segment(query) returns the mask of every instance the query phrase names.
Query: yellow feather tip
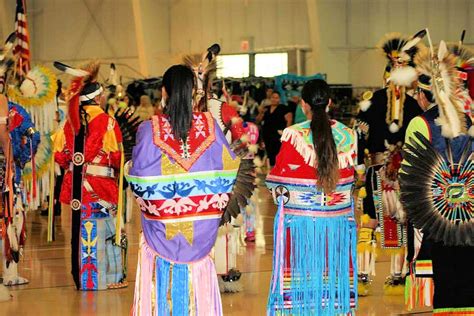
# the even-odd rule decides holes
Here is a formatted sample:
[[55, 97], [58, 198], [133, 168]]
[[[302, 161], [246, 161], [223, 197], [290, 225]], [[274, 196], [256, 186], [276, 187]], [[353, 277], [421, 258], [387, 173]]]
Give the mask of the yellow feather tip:
[[366, 188], [365, 187], [361, 187], [363, 188], [360, 188], [358, 195], [361, 198], [366, 198], [367, 196]]
[[365, 214], [361, 216], [360, 221], [361, 219], [361, 224], [365, 224], [369, 223], [370, 219], [370, 216], [367, 214]]

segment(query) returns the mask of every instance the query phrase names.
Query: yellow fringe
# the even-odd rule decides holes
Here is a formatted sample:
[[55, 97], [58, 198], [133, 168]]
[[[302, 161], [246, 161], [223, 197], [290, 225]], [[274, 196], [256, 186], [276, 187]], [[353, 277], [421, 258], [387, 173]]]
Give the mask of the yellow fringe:
[[53, 240], [53, 232], [54, 226], [53, 228], [54, 216], [54, 195], [55, 173], [55, 167], [54, 152], [51, 156], [50, 171], [50, 192], [49, 196], [48, 217], [48, 221], [47, 238], [47, 242], [52, 242]]
[[366, 187], [365, 189], [365, 187], [361, 187], [359, 190], [358, 195], [358, 197], [363, 199], [367, 197]]
[[377, 251], [377, 255], [403, 255], [405, 252], [405, 247], [400, 247], [402, 248], [388, 248], [390, 249], [384, 248], [379, 248]]
[[380, 235], [380, 232], [376, 232], [375, 235], [376, 242], [379, 246], [380, 244], [381, 239]]
[[374, 248], [374, 247], [369, 243], [362, 242], [357, 244], [357, 253], [359, 253], [361, 254], [366, 252], [375, 253]]
[[52, 144], [52, 152], [54, 153], [63, 151], [66, 141], [65, 134], [63, 128], [62, 128], [58, 130], [51, 136]]
[[[50, 170], [49, 162], [48, 164], [47, 162], [46, 164], [36, 169], [36, 175], [37, 179], [41, 178], [44, 174]], [[27, 173], [29, 174], [23, 174], [22, 177], [23, 181], [25, 181], [25, 183], [32, 181], [33, 177], [32, 178], [32, 173]], [[49, 156], [48, 159], [49, 160], [50, 160]]]
[[121, 230], [123, 206], [123, 187], [124, 165], [124, 153], [122, 145], [120, 144], [121, 159], [120, 166], [119, 178], [118, 197], [118, 202], [116, 220], [116, 228], [115, 243], [120, 246], [121, 234]]
[[360, 221], [361, 219], [361, 224], [368, 224], [370, 220], [370, 216], [367, 214], [365, 214], [361, 216]]
[[119, 145], [118, 145], [115, 133], [114, 126], [115, 123], [110, 123], [109, 121], [109, 125], [107, 131], [104, 136], [103, 143], [103, 150], [107, 153], [114, 152], [119, 150]]

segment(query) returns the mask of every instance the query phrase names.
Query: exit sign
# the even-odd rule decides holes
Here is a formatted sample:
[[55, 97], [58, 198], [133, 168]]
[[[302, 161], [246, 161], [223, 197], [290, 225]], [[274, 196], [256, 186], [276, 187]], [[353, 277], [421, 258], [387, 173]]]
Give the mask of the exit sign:
[[247, 52], [249, 51], [249, 47], [250, 45], [248, 40], [242, 40], [240, 43], [240, 50], [243, 52]]

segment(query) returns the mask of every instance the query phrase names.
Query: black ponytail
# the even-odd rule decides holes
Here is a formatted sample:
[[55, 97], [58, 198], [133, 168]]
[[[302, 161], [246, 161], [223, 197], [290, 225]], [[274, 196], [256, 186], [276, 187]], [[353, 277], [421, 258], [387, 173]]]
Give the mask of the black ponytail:
[[194, 82], [194, 75], [191, 69], [183, 65], [174, 65], [166, 71], [163, 77], [163, 85], [168, 96], [165, 109], [164, 110], [165, 114], [169, 115], [169, 119], [174, 135], [185, 142], [192, 123], [193, 94]]
[[325, 81], [320, 79], [314, 79], [305, 84], [302, 91], [302, 99], [311, 107], [312, 115], [312, 119], [310, 124], [316, 155], [316, 165], [318, 176], [318, 187], [328, 194], [334, 191], [339, 178], [339, 168], [337, 148], [333, 137], [330, 119], [326, 112], [330, 99], [330, 91], [329, 87]]

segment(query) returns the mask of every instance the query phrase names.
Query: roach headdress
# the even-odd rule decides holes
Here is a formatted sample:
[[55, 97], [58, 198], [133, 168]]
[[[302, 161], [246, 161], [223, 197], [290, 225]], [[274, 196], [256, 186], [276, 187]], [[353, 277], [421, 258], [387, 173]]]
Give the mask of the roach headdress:
[[81, 124], [80, 113], [80, 106], [89, 104], [99, 95], [103, 92], [102, 86], [97, 82], [97, 78], [100, 66], [99, 61], [92, 61], [79, 68], [74, 68], [63, 63], [55, 61], [54, 65], [57, 69], [73, 76], [67, 95], [68, 109], [68, 119], [73, 127], [76, 134], [78, 133]]
[[391, 82], [398, 86], [410, 87], [417, 77], [415, 69], [414, 58], [421, 47], [421, 41], [426, 34], [426, 30], [422, 30], [410, 37], [406, 37], [399, 33], [390, 33], [384, 36], [378, 46], [384, 53], [388, 61], [387, 64], [384, 75], [384, 79], [389, 82]]

